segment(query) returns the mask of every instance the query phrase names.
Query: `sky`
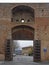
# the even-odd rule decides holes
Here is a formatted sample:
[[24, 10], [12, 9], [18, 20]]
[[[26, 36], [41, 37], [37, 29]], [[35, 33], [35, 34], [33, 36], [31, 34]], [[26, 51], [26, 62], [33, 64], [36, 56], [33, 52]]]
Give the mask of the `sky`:
[[42, 2], [40, 3], [45, 2], [46, 3], [47, 2], [48, 4], [49, 0], [0, 0], [0, 3], [4, 3], [2, 2], [6, 3], [4, 2], [8, 3], [6, 2], [11, 3], [39, 3]]
[[18, 42], [19, 46], [20, 44], [20, 47], [24, 47], [33, 46], [33, 41], [31, 40], [13, 40], [16, 46]]

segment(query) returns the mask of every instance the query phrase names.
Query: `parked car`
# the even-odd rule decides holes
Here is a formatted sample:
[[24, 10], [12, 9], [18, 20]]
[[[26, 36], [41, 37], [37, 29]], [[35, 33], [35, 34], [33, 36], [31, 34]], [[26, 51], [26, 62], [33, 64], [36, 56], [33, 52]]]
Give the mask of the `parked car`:
[[17, 55], [14, 53], [13, 56], [14, 57]]

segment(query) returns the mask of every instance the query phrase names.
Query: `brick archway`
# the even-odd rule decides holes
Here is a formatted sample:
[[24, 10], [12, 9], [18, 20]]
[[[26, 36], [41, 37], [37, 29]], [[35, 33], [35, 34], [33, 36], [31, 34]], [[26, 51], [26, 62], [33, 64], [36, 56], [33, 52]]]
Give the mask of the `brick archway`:
[[[34, 40], [34, 47], [34, 57], [33, 55], [34, 61], [40, 61], [41, 59], [41, 47], [40, 42], [41, 44], [40, 40], [35, 40], [34, 39], [34, 30], [35, 32], [34, 28], [33, 28], [29, 26], [23, 25], [19, 25], [21, 26], [16, 26], [12, 28], [12, 40]], [[5, 57], [6, 55], [5, 60], [12, 60], [13, 58], [12, 52], [13, 54], [13, 52], [11, 48], [14, 48], [12, 47], [13, 45], [12, 43], [12, 46], [10, 40], [7, 40], [6, 48], [6, 52]]]
[[40, 48], [41, 45], [39, 44], [41, 43], [40, 40], [34, 40], [34, 35], [35, 31], [34, 28], [33, 28], [29, 26], [24, 25], [20, 25], [20, 26], [13, 27], [12, 30], [12, 40], [33, 40], [34, 42], [33, 46], [34, 48], [34, 54], [33, 58], [35, 58], [32, 60], [36, 61], [40, 61], [41, 57]]
[[29, 26], [23, 25], [19, 25], [21, 26], [17, 26], [13, 28], [12, 29], [12, 39], [15, 40], [33, 40], [34, 38], [34, 28], [33, 28]]
[[35, 14], [34, 9], [29, 6], [21, 5], [17, 6], [12, 9], [12, 15], [11, 22], [22, 22], [20, 21], [24, 20], [24, 22], [34, 22], [35, 20]]

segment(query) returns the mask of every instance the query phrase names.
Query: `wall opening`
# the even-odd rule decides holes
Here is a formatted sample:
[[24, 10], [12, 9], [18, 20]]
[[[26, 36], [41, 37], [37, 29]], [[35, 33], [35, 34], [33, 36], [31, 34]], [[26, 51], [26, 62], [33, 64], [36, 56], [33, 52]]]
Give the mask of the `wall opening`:
[[34, 17], [35, 19], [34, 13], [34, 9], [28, 6], [22, 5], [21, 5], [14, 7], [12, 10], [12, 15], [11, 22], [23, 22], [21, 23], [30, 22], [34, 22]]
[[[33, 52], [32, 61], [36, 61], [40, 61], [40, 57], [41, 57], [40, 53], [41, 49], [40, 51], [41, 46], [40, 48], [41, 44], [40, 46], [40, 40], [34, 40], [34, 28], [33, 28], [29, 26], [24, 25], [20, 25], [20, 26], [13, 27], [12, 30], [12, 40], [18, 40], [22, 41], [22, 40], [26, 41], [29, 40], [27, 41], [31, 40], [35, 43], [33, 44], [32, 42], [33, 46]], [[6, 50], [8, 50], [8, 49], [9, 47], [9, 50], [9, 51], [6, 52], [6, 56], [8, 60], [10, 57], [14, 58], [13, 57], [13, 54], [11, 57], [11, 54], [7, 54], [10, 53], [14, 54], [13, 53], [13, 51], [10, 51], [11, 46], [13, 49], [14, 47], [13, 48], [11, 44], [9, 45], [7, 42], [7, 46], [9, 46], [5, 48], [7, 48]], [[14, 46], [14, 42], [13, 45]], [[39, 60], [37, 60], [37, 59], [38, 59]]]
[[15, 60], [15, 58], [18, 59], [23, 62], [25, 58], [26, 63], [27, 61], [30, 62], [28, 61], [33, 61], [33, 40], [13, 40], [13, 47], [14, 45], [13, 52], [13, 60]]
[[[22, 55], [23, 57], [26, 57], [27, 55], [28, 59], [29, 59], [29, 61], [33, 61], [33, 40], [34, 40], [34, 28], [30, 27], [30, 26], [26, 26], [26, 25], [20, 25], [20, 26], [17, 26], [12, 29], [12, 38], [14, 42], [13, 42], [14, 46], [19, 47], [16, 49], [14, 48], [15, 49], [13, 55], [18, 57], [17, 55]], [[15, 57], [13, 57], [13, 60]], [[31, 60], [29, 58], [31, 58]], [[27, 58], [24, 58], [27, 59]], [[24, 45], [24, 47], [23, 46]], [[14, 43], [15, 43], [15, 44]], [[16, 45], [15, 44], [16, 44]], [[17, 46], [16, 46], [17, 45]], [[22, 46], [22, 47], [21, 46]], [[23, 47], [23, 48], [22, 47]], [[20, 53], [19, 53], [20, 52]], [[21, 57], [22, 58], [22, 57]]]

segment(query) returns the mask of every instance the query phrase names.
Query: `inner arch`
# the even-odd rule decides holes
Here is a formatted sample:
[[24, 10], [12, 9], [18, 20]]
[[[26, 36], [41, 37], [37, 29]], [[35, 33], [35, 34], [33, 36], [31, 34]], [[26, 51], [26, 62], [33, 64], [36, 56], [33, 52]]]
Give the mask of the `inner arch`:
[[19, 25], [21, 26], [17, 26], [13, 28], [12, 29], [12, 39], [15, 40], [33, 40], [34, 38], [34, 28], [30, 27], [31, 26]]

